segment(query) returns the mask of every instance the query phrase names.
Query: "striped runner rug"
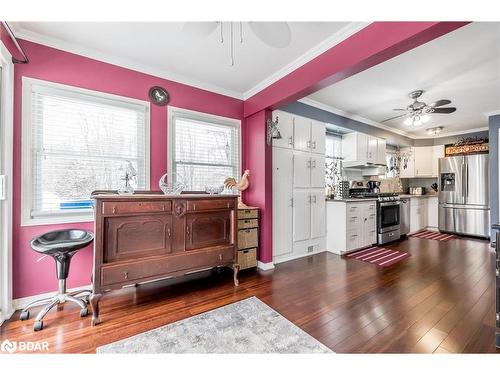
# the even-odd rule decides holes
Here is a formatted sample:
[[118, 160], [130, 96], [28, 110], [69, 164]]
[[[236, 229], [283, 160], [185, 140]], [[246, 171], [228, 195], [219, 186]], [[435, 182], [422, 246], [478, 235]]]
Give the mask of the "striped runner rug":
[[409, 253], [393, 250], [381, 247], [374, 246], [369, 248], [357, 251], [347, 255], [347, 258], [359, 260], [367, 262], [373, 264], [384, 267], [389, 266], [410, 257]]
[[433, 231], [425, 230], [423, 230], [410, 235], [408, 236], [415, 237], [425, 239], [437, 240], [442, 241], [447, 241], [456, 237], [455, 235], [446, 233], [442, 233]]

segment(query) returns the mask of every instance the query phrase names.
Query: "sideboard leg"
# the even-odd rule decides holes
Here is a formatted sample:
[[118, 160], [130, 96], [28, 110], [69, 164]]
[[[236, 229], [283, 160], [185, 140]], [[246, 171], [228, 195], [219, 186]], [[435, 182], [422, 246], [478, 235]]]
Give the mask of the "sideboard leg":
[[234, 264], [232, 267], [233, 269], [233, 273], [234, 285], [237, 286], [239, 285], [238, 276], [239, 268], [240, 268], [238, 264]]
[[102, 294], [96, 294], [92, 293], [90, 297], [90, 302], [92, 309], [92, 326], [94, 326], [100, 323], [99, 318], [99, 303], [102, 296]]

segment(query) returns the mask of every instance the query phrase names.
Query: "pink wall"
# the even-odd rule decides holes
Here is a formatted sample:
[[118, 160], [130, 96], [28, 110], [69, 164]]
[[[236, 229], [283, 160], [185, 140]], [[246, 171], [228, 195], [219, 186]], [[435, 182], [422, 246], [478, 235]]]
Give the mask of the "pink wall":
[[[14, 116], [14, 196], [13, 238], [13, 272], [14, 298], [18, 298], [57, 290], [57, 284], [54, 261], [48, 257], [37, 263], [39, 255], [30, 249], [29, 242], [32, 237], [50, 230], [73, 227], [92, 230], [93, 223], [79, 223], [64, 225], [36, 226], [20, 227], [21, 197], [21, 110], [22, 77], [25, 76], [148, 101], [148, 91], [151, 86], [156, 85], [165, 87], [172, 97], [169, 105], [242, 120], [243, 101], [185, 85], [58, 50], [26, 41], [20, 41], [30, 60], [29, 65], [15, 65]], [[158, 180], [167, 169], [167, 108], [151, 105], [151, 143], [150, 148], [151, 172], [151, 188], [156, 190]], [[68, 287], [74, 287], [90, 284], [90, 279], [92, 264], [92, 249], [89, 247], [76, 254], [72, 261]]]
[[266, 142], [266, 121], [271, 118], [271, 111], [267, 110], [263, 110], [245, 119], [246, 161], [246, 168], [251, 169], [251, 183], [244, 197], [246, 204], [256, 206], [260, 208], [260, 224], [259, 253], [258, 257], [260, 261], [265, 263], [272, 262], [272, 147], [268, 146]]

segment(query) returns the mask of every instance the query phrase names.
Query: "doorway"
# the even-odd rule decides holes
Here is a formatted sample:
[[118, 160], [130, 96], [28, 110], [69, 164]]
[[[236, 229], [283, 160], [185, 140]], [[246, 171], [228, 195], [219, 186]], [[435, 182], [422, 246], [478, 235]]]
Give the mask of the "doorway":
[[5, 320], [9, 318], [13, 311], [12, 306], [12, 178], [13, 146], [13, 66], [10, 53], [0, 41], [0, 325]]

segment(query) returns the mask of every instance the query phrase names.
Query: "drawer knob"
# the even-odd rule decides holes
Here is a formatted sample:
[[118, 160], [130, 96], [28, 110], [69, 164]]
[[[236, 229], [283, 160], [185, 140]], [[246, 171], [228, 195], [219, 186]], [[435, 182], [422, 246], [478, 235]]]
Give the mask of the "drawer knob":
[[112, 213], [115, 214], [117, 210], [117, 208], [115, 204], [112, 208]]
[[219, 260], [221, 260], [222, 262], [223, 258], [223, 254], [219, 254]]

